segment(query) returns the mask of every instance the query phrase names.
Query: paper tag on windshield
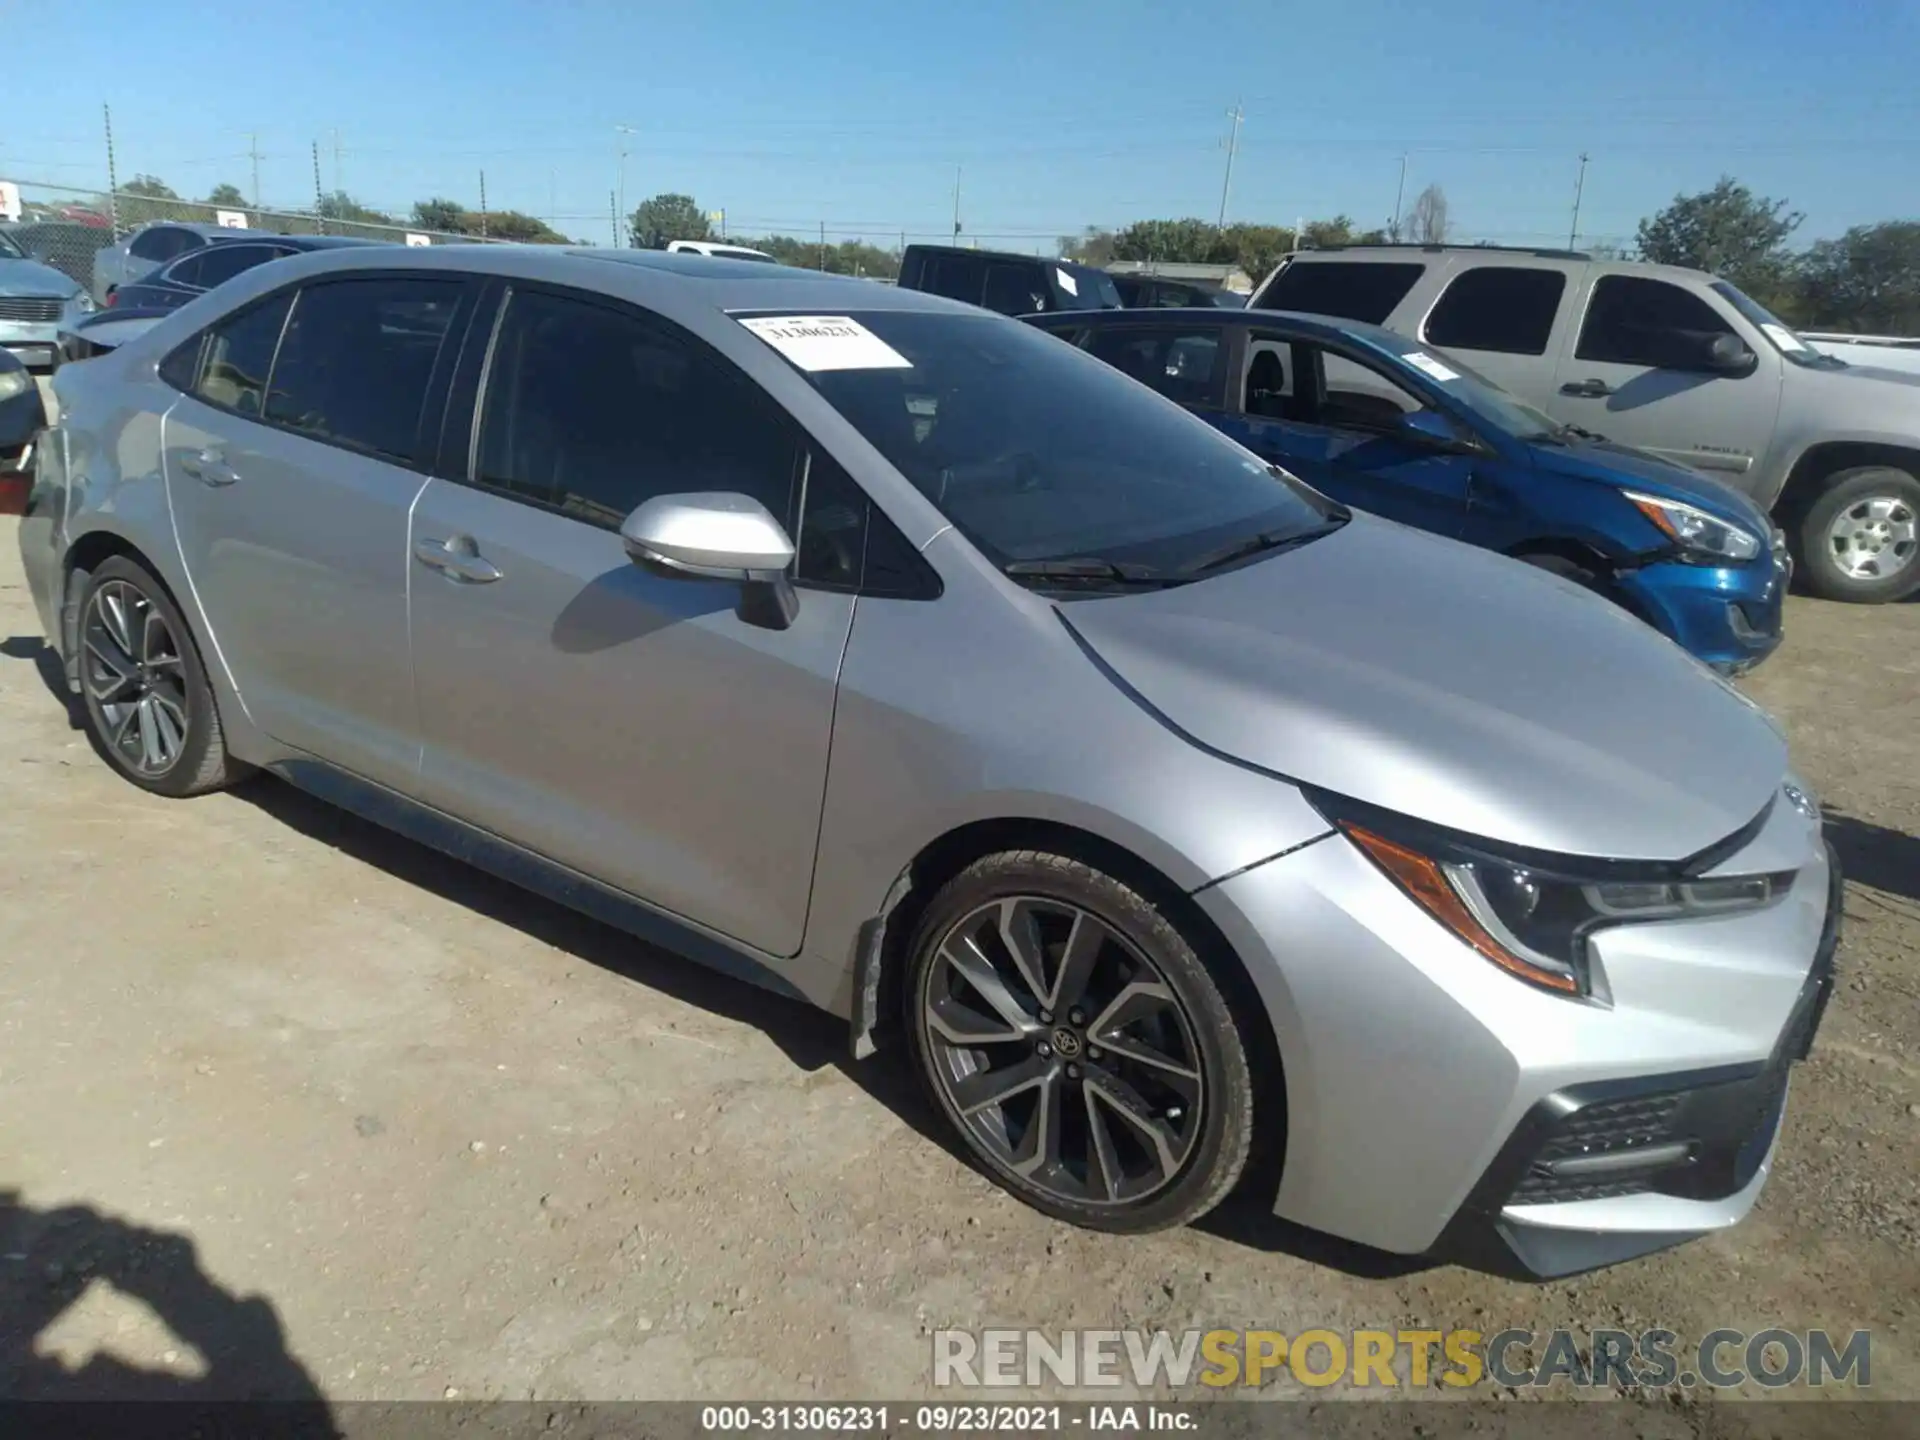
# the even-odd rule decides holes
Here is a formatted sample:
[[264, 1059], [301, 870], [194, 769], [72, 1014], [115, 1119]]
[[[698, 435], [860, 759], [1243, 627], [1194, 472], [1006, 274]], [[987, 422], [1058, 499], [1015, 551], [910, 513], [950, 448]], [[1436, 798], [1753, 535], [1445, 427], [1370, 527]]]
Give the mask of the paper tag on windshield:
[[803, 370], [811, 372], [876, 369], [913, 368], [910, 361], [858, 322], [847, 316], [786, 316], [745, 318], [738, 322]]
[[1446, 382], [1460, 378], [1458, 372], [1451, 369], [1433, 356], [1418, 352], [1411, 352], [1403, 356], [1408, 363], [1437, 381]]
[[1071, 274], [1063, 269], [1056, 267], [1056, 277], [1059, 284], [1069, 295], [1078, 296], [1077, 282]]
[[1797, 353], [1809, 348], [1798, 336], [1782, 325], [1767, 323], [1763, 323], [1760, 328], [1773, 343], [1784, 352]]

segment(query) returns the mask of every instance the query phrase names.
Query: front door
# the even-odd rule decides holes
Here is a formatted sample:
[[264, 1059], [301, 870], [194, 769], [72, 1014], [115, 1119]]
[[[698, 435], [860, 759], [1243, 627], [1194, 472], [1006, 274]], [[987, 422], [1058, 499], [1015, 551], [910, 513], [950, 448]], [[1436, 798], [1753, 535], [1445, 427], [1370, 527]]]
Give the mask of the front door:
[[796, 953], [803, 933], [824, 790], [837, 675], [852, 622], [852, 595], [807, 590], [790, 629], [766, 629], [741, 618], [739, 585], [643, 571], [628, 559], [616, 530], [633, 508], [657, 493], [746, 492], [792, 527], [793, 495], [807, 455], [798, 432], [763, 392], [705, 346], [653, 316], [582, 296], [522, 288], [509, 297], [490, 361], [471, 482], [432, 481], [414, 510], [412, 635], [425, 748], [419, 794], [430, 803], [545, 856], [773, 956]]
[[[1593, 284], [1572, 354], [1561, 359], [1547, 409], [1553, 418], [1712, 473], [1739, 486], [1770, 444], [1778, 410], [1784, 363], [1773, 346], [1688, 288], [1651, 277], [1604, 273]], [[1755, 353], [1755, 367], [1747, 374], [1716, 373], [1700, 363], [1706, 347], [1719, 335], [1731, 335]]]
[[459, 280], [408, 277], [328, 281], [270, 298], [221, 322], [206, 339], [189, 389], [163, 421], [166, 475], [184, 561], [214, 646], [254, 723], [270, 736], [376, 780], [403, 784], [419, 756], [407, 630], [407, 515], [425, 480], [413, 467], [430, 374], [465, 287]]
[[1308, 342], [1256, 334], [1249, 337], [1240, 416], [1223, 427], [1238, 441], [1343, 503], [1438, 534], [1457, 538], [1465, 528], [1473, 464], [1471, 456], [1444, 452], [1395, 430], [1401, 416], [1427, 407], [1421, 399], [1378, 368], [1343, 353]]

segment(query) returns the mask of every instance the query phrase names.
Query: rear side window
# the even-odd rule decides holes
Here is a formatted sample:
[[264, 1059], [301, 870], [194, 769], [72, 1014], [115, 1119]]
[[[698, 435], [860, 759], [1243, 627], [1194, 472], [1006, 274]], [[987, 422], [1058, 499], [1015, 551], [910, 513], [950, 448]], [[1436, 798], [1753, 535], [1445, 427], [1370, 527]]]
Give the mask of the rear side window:
[[414, 459], [420, 417], [438, 351], [451, 323], [463, 287], [459, 281], [403, 277], [374, 277], [313, 284], [301, 290], [279, 352], [265, 418], [323, 440], [402, 462]]
[[1009, 315], [1034, 313], [1046, 309], [1046, 296], [1044, 283], [1039, 276], [1038, 268], [1003, 262], [989, 264], [986, 272], [984, 295], [980, 302], [985, 308]]
[[291, 295], [283, 294], [235, 314], [212, 329], [206, 339], [203, 361], [192, 392], [207, 403], [247, 416], [259, 417], [275, 352], [291, 305]]
[[921, 290], [973, 303], [980, 303], [983, 284], [982, 263], [973, 257], [945, 254], [933, 254], [926, 257], [923, 264]]
[[1556, 269], [1486, 266], [1467, 269], [1452, 281], [1426, 320], [1423, 339], [1436, 346], [1536, 356], [1546, 354], [1556, 314], [1565, 290], [1565, 276]]
[[276, 257], [280, 252], [270, 246], [254, 244], [230, 244], [206, 247], [201, 253], [192, 255], [180, 261], [170, 273], [174, 281], [203, 288], [211, 288], [245, 271]]
[[194, 232], [176, 227], [161, 226], [143, 232], [130, 243], [129, 254], [138, 259], [163, 262], [184, 253], [200, 243], [200, 237]]
[[1224, 398], [1220, 335], [1213, 330], [1137, 329], [1126, 327], [1101, 327], [1094, 330], [1086, 346], [1088, 351], [1141, 383], [1182, 404], [1220, 406]]
[[1735, 333], [1719, 314], [1700, 297], [1664, 280], [1611, 274], [1596, 281], [1576, 349], [1577, 359], [1653, 368], [1687, 368], [1698, 364], [1706, 346], [1718, 335]]
[[1259, 308], [1317, 314], [1382, 325], [1423, 274], [1425, 266], [1419, 263], [1315, 262], [1295, 261], [1285, 267], [1260, 296]]
[[548, 506], [593, 525], [615, 530], [640, 503], [659, 494], [729, 490], [754, 497], [792, 529], [791, 505], [800, 450], [794, 432], [755, 384], [689, 340], [633, 314], [537, 290], [511, 296], [491, 357], [482, 408], [478, 484]]

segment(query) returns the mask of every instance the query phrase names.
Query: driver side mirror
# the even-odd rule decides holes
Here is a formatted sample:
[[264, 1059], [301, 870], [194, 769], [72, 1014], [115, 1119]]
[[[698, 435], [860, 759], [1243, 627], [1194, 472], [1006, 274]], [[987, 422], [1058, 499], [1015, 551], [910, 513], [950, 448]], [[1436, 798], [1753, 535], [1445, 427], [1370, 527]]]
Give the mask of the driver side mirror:
[[1706, 348], [1705, 367], [1712, 372], [1736, 376], [1748, 374], [1757, 367], [1757, 356], [1737, 337], [1728, 333], [1722, 333], [1714, 336]]
[[1402, 414], [1395, 430], [1402, 437], [1435, 449], [1451, 451], [1460, 451], [1472, 448], [1470, 442], [1463, 437], [1447, 417], [1433, 410], [1423, 409]]
[[743, 585], [740, 618], [767, 628], [786, 629], [797, 615], [798, 599], [787, 573], [795, 554], [793, 543], [777, 520], [753, 497], [731, 491], [658, 495], [642, 503], [624, 521], [619, 532], [627, 555], [636, 563], [665, 575], [730, 581]]

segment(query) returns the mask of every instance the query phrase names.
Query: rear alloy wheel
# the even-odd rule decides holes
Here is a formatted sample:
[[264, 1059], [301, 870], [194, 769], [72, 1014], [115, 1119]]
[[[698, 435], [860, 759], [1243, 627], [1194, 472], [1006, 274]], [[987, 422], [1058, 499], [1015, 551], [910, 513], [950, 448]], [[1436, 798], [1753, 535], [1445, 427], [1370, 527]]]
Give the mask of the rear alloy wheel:
[[1832, 477], [1825, 493], [1807, 509], [1798, 533], [1807, 589], [1824, 598], [1861, 603], [1877, 603], [1901, 599], [1920, 587], [1920, 480], [1903, 470], [1876, 466], [1844, 471]]
[[1012, 851], [979, 861], [941, 890], [924, 915], [914, 941], [909, 1021], [920, 1066], [934, 1097], [973, 1153], [1001, 1184], [1047, 1213], [1096, 1229], [1139, 1231], [1183, 1224], [1213, 1207], [1238, 1180], [1251, 1144], [1252, 1089], [1245, 1049], [1232, 1010], [1200, 959], [1158, 910], [1112, 877], [1063, 856]]
[[122, 556], [105, 561], [89, 578], [80, 613], [78, 665], [87, 730], [97, 749], [128, 781], [157, 794], [179, 797], [203, 793], [231, 782], [240, 767], [227, 756], [218, 716], [199, 656], [185, 622], [159, 582], [140, 565]]

